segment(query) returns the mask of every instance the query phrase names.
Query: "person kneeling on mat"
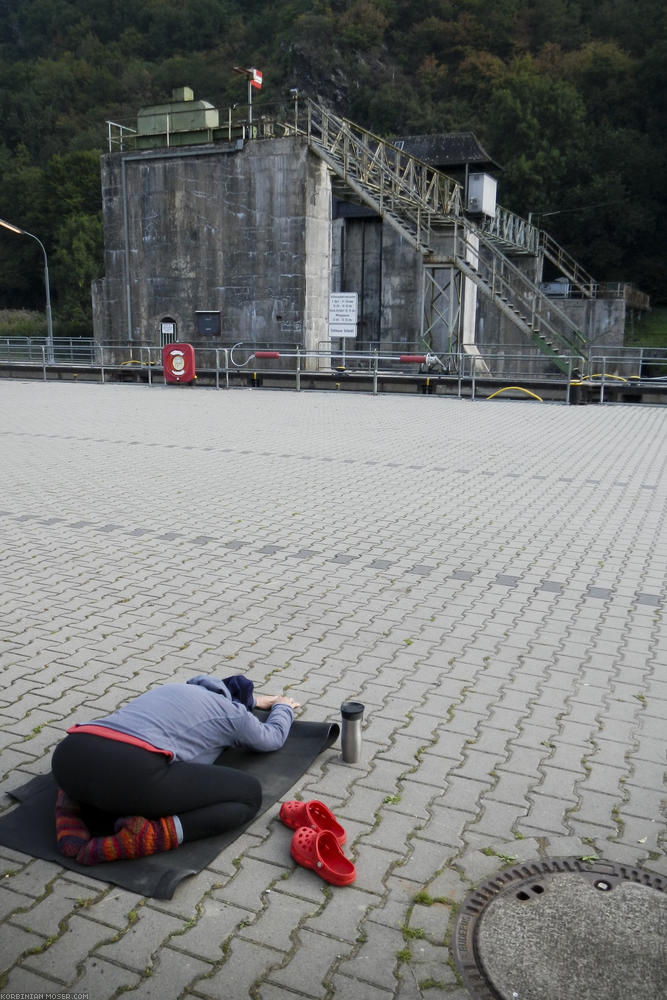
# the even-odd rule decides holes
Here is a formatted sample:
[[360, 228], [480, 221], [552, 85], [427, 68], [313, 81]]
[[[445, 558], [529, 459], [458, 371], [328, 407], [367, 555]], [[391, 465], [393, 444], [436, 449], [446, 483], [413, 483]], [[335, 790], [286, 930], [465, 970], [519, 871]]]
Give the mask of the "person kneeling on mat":
[[[248, 822], [260, 809], [262, 792], [258, 779], [240, 770], [213, 764], [224, 748], [239, 747], [268, 752], [280, 749], [287, 739], [298, 703], [290, 697], [255, 695], [252, 682], [238, 674], [223, 681], [199, 675], [185, 683], [173, 683], [148, 691], [110, 715], [88, 724], [73, 726], [53, 753], [52, 772], [59, 789], [56, 806], [56, 832], [59, 853], [86, 865], [145, 856], [174, 848], [183, 842], [209, 837]], [[82, 817], [81, 807], [90, 807], [116, 818], [113, 834], [92, 837]], [[270, 710], [265, 722], [252, 713], [252, 708]]]

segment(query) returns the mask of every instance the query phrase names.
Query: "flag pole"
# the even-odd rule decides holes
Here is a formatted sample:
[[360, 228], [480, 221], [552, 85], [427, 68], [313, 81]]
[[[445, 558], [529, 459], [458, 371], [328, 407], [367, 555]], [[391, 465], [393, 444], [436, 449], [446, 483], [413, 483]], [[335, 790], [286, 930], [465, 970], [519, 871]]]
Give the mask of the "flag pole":
[[262, 73], [255, 68], [246, 68], [235, 66], [233, 68], [234, 71], [246, 76], [248, 88], [248, 125], [252, 126], [252, 92], [253, 88], [261, 89], [262, 85]]

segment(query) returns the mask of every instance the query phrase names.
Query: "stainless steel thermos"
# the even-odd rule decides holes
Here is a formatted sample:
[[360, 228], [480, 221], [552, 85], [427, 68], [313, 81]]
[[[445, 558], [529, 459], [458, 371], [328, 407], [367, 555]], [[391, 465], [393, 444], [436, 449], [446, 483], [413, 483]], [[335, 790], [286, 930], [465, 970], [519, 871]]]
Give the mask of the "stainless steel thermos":
[[360, 761], [362, 741], [362, 722], [364, 707], [362, 703], [355, 701], [346, 701], [341, 706], [342, 726], [341, 735], [342, 760], [347, 763], [355, 763]]

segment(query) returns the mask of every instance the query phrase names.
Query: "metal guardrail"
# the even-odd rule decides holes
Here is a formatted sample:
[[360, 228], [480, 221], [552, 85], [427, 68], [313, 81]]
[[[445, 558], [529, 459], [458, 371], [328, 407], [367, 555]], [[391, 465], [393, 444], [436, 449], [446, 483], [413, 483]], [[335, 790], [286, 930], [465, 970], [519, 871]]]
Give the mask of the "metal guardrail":
[[575, 287], [580, 295], [587, 298], [594, 298], [597, 290], [597, 284], [594, 278], [559, 244], [546, 231], [541, 231], [540, 236], [541, 246], [545, 256], [558, 267], [562, 274], [566, 276]]
[[[48, 340], [44, 337], [0, 337], [0, 362], [19, 362], [23, 361], [41, 363], [43, 350], [48, 351]], [[93, 339], [67, 338], [55, 338], [53, 342], [52, 359], [53, 363], [64, 364], [70, 363], [77, 364], [94, 364], [97, 349]]]
[[[245, 384], [260, 385], [263, 375], [290, 384], [299, 392], [304, 379], [311, 377], [311, 384], [323, 377], [330, 382], [362, 380], [369, 384], [373, 394], [378, 394], [381, 384], [398, 386], [402, 381], [421, 387], [421, 391], [433, 392], [437, 384], [444, 385], [449, 393], [474, 399], [492, 389], [497, 394], [510, 391], [535, 396], [535, 392], [520, 384], [524, 380], [535, 389], [541, 386], [568, 404], [571, 400], [572, 385], [578, 384], [580, 358], [572, 356], [567, 359], [567, 370], [544, 371], [545, 358], [538, 349], [532, 351], [484, 353], [482, 367], [478, 357], [465, 353], [435, 354], [405, 346], [398, 352], [376, 349], [365, 351], [336, 350], [328, 346], [321, 350], [305, 351], [296, 346], [260, 349], [255, 345], [238, 344], [233, 347], [196, 348], [196, 371], [219, 389], [245, 378]], [[76, 360], [48, 362], [46, 342], [39, 337], [40, 342], [10, 359], [0, 354], [0, 364], [41, 368], [43, 381], [47, 380], [51, 371], [70, 373], [72, 378], [80, 378], [88, 369], [90, 382], [98, 375], [101, 383], [133, 373], [149, 385], [165, 383], [161, 346], [96, 345], [93, 358], [80, 354]]]
[[[387, 361], [399, 362], [406, 357], [418, 355], [435, 360], [439, 357], [468, 357], [466, 352], [439, 355], [424, 341], [398, 341], [366, 346], [360, 349], [350, 349], [344, 339], [335, 344], [330, 338], [320, 342], [316, 350], [308, 352], [292, 342], [239, 343], [222, 347], [195, 346], [198, 359], [226, 354], [230, 356], [230, 369], [245, 366], [237, 363], [239, 351], [251, 354], [277, 353], [284, 357], [300, 355], [332, 358], [337, 362], [343, 359], [350, 362], [355, 358], [372, 359], [375, 355]], [[57, 338], [54, 342], [54, 364], [104, 367], [145, 366], [149, 363], [154, 366], [162, 364], [162, 347], [158, 345], [138, 345], [134, 343], [100, 345], [91, 339], [75, 338]], [[610, 366], [630, 366], [637, 375], [640, 368], [667, 366], [667, 348], [595, 344], [582, 355], [571, 355], [579, 361], [584, 360], [587, 375], [605, 358]], [[48, 345], [45, 337], [0, 337], [0, 362], [41, 364]], [[479, 345], [480, 353], [492, 367], [502, 358], [509, 356], [545, 362], [545, 357], [539, 348], [526, 347], [523, 342], [509, 343], [494, 347]]]
[[[273, 350], [238, 344], [231, 348], [198, 348], [196, 370], [207, 385], [229, 389], [233, 383], [261, 387], [264, 377], [271, 378], [274, 384], [301, 391], [305, 379], [307, 388], [318, 388], [324, 381], [337, 387], [369, 384], [372, 394], [406, 384], [421, 392], [445, 394], [473, 400], [511, 393], [513, 398], [529, 398], [563, 402], [598, 401], [603, 404], [613, 387], [616, 398], [637, 399], [637, 393], [658, 391], [658, 402], [667, 392], [667, 351], [644, 351], [640, 358], [630, 350], [589, 356], [585, 375], [579, 368], [581, 357], [568, 356], [565, 370], [544, 371], [544, 356], [537, 348], [533, 352], [504, 350], [477, 356], [464, 353], [434, 354], [406, 350], [402, 352], [331, 350], [302, 351], [298, 346]], [[21, 360], [3, 361], [12, 367], [41, 368], [43, 381], [48, 381], [50, 371], [78, 380], [88, 369], [90, 382], [97, 374], [101, 383], [122, 380], [122, 373], [135, 373], [135, 378], [146, 382], [149, 386], [166, 384], [161, 347], [128, 345], [98, 346], [94, 363], [48, 362], [46, 343]]]
[[494, 217], [484, 216], [477, 222], [478, 226], [487, 237], [515, 250], [519, 250], [532, 255], [537, 255], [540, 248], [540, 230], [530, 222], [502, 207], [497, 205]]

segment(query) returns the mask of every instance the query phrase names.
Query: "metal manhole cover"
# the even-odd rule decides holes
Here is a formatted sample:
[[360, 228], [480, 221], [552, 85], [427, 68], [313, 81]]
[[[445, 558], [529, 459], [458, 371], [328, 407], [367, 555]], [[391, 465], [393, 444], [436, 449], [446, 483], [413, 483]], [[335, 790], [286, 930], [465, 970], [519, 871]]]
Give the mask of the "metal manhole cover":
[[454, 960], [473, 1000], [656, 1000], [667, 996], [667, 881], [641, 870], [605, 861], [589, 863], [573, 858], [538, 861], [509, 868], [484, 883], [464, 900], [456, 922], [453, 943]]

